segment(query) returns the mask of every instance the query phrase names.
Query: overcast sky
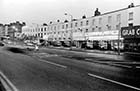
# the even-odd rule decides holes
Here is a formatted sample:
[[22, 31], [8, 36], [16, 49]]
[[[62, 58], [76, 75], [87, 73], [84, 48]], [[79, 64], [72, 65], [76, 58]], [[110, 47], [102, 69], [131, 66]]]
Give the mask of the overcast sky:
[[16, 21], [22, 21], [27, 23], [28, 24], [36, 23], [39, 24], [47, 23], [50, 21], [55, 21], [58, 19], [62, 21], [66, 19], [70, 19], [70, 17], [69, 16], [65, 16], [64, 13], [66, 12], [72, 15], [73, 15], [74, 18], [81, 18], [84, 14], [88, 17], [92, 16], [94, 11], [98, 7], [101, 13], [105, 13], [106, 12], [115, 10], [127, 7], [132, 1], [134, 4], [135, 5], [140, 5], [140, 0], [0, 0], [0, 23], [2, 23], [4, 24]]

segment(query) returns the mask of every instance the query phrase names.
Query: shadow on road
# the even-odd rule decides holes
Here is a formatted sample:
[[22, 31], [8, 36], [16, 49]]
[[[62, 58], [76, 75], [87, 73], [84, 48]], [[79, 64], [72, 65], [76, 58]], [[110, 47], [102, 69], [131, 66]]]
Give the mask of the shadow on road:
[[27, 50], [26, 49], [22, 49], [13, 47], [9, 47], [5, 49], [7, 50], [14, 53], [19, 53], [26, 54], [27, 52]]

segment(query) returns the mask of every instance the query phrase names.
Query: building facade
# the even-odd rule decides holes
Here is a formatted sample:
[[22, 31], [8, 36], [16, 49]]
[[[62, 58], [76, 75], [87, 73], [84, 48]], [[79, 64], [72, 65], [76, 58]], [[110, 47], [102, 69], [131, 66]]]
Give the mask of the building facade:
[[26, 34], [30, 36], [31, 35], [39, 37], [45, 39], [49, 42], [54, 42], [58, 41], [62, 43], [63, 44], [66, 42], [71, 42], [77, 47], [84, 47], [82, 46], [86, 44], [87, 46], [88, 47], [96, 49], [110, 49], [108, 50], [117, 49], [119, 45], [119, 47], [123, 47], [123, 43], [124, 37], [120, 35], [122, 34], [121, 29], [122, 27], [126, 27], [140, 25], [140, 18], [139, 20], [140, 12], [140, 7], [139, 5], [137, 6], [129, 7], [118, 10], [113, 11], [102, 14], [98, 14], [100, 15], [85, 18], [77, 19], [73, 19], [72, 21], [62, 22], [58, 22], [49, 24], [46, 26], [42, 26], [30, 27], [23, 29], [22, 33]]

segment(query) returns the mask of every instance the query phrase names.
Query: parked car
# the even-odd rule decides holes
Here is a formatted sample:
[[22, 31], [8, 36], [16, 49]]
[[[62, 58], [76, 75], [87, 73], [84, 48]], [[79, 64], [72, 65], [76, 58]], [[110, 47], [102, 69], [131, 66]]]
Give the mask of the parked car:
[[61, 46], [62, 45], [61, 42], [57, 42], [59, 41], [55, 42], [54, 41], [53, 46]]
[[0, 42], [0, 46], [4, 46], [4, 43], [2, 42]]

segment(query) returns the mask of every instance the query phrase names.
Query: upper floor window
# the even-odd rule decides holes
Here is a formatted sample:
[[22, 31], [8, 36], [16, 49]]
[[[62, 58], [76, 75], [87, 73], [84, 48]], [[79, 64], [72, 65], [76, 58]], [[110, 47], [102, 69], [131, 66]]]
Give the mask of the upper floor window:
[[56, 30], [56, 26], [54, 26], [54, 30]]
[[86, 32], [88, 32], [88, 29], [86, 29]]
[[73, 23], [72, 22], [70, 27], [72, 28], [73, 27]]
[[68, 24], [66, 24], [66, 28], [68, 28]]
[[99, 24], [102, 24], [102, 18], [99, 18]]
[[95, 28], [92, 28], [93, 33], [95, 30]]
[[92, 25], [95, 25], [95, 19], [92, 20]]
[[58, 25], [57, 27], [59, 31], [60, 26]]
[[45, 26], [44, 31], [46, 31], [46, 27]]
[[97, 29], [100, 31], [102, 31], [102, 28], [100, 27]]
[[129, 20], [133, 20], [133, 12], [130, 12], [129, 15]]
[[116, 19], [118, 23], [119, 22], [121, 21], [121, 16], [122, 15], [118, 14]]
[[43, 31], [43, 28], [41, 28], [41, 31]]
[[64, 25], [62, 25], [62, 29], [64, 29]]
[[90, 24], [89, 23], [88, 19], [86, 22], [86, 25]]
[[81, 21], [81, 26], [83, 26], [83, 21]]
[[75, 26], [76, 28], [78, 24], [78, 23], [76, 21]]
[[112, 21], [112, 16], [108, 16], [108, 23], [111, 23]]

